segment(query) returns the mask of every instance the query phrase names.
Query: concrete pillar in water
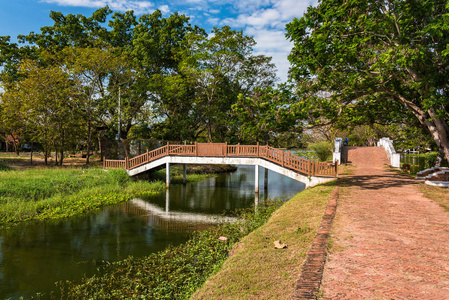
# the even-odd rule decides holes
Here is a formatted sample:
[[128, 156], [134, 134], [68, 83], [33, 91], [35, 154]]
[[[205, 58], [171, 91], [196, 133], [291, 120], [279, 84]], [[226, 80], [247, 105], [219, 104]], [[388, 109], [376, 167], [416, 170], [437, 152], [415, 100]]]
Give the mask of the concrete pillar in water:
[[166, 188], [169, 188], [170, 184], [170, 163], [167, 162], [166, 165]]
[[269, 169], [265, 168], [264, 179], [264, 190], [265, 198], [267, 198], [268, 194], [267, 195], [268, 189], [268, 170]]
[[257, 165], [255, 165], [255, 193], [259, 194], [259, 166]]
[[186, 184], [186, 164], [183, 164], [183, 184]]
[[166, 204], [165, 211], [167, 215], [169, 211], [169, 199], [170, 201], [169, 193], [169, 189], [166, 189]]
[[257, 209], [259, 200], [259, 194], [257, 191], [255, 194], [255, 209]]

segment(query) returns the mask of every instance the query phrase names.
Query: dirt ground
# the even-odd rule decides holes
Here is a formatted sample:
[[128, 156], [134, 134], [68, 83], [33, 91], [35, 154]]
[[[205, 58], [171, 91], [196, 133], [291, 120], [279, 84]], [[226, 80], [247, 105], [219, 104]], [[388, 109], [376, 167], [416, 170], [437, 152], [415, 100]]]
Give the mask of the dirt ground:
[[386, 168], [387, 158], [383, 148], [366, 148], [349, 149], [348, 159], [355, 166], [353, 174], [342, 179], [339, 201], [331, 239], [331, 248], [325, 268], [321, 287], [323, 299], [449, 299], [449, 213], [436, 203], [424, 197], [418, 188], [419, 181], [400, 176]]
[[[56, 167], [55, 157], [48, 158], [47, 165], [45, 165], [45, 161], [43, 155], [40, 153], [33, 153], [32, 163], [31, 158], [30, 152], [21, 152], [18, 157], [15, 153], [9, 152], [10, 153], [0, 152], [0, 162], [17, 169], [24, 169], [40, 167]], [[82, 158], [80, 155], [73, 157], [65, 157], [63, 161], [63, 167], [86, 167], [86, 158]], [[90, 160], [89, 166], [101, 166], [102, 162], [100, 161], [99, 157], [93, 156]]]

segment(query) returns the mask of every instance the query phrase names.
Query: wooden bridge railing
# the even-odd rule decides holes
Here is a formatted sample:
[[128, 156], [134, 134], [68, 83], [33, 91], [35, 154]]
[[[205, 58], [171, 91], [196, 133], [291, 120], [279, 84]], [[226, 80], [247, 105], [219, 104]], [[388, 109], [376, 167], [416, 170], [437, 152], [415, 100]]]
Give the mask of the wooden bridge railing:
[[167, 145], [145, 153], [130, 159], [120, 160], [111, 160], [103, 159], [103, 166], [105, 169], [110, 168], [121, 168], [129, 170], [163, 157], [168, 156], [187, 156], [210, 157], [256, 157], [265, 159], [286, 168], [290, 169], [307, 176], [332, 176], [337, 177], [338, 173], [338, 163], [324, 163], [317, 160], [309, 160], [282, 150], [268, 146], [252, 145], [229, 145], [226, 143], [196, 143], [193, 145], [171, 145], [167, 143]]

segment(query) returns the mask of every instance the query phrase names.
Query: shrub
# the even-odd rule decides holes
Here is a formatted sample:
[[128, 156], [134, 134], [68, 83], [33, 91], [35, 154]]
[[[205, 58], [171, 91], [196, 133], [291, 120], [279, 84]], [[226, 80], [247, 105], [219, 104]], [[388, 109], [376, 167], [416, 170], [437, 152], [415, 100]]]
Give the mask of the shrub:
[[314, 151], [318, 157], [320, 161], [326, 161], [332, 158], [332, 144], [328, 142], [324, 141], [316, 143], [314, 143], [309, 145], [307, 149]]

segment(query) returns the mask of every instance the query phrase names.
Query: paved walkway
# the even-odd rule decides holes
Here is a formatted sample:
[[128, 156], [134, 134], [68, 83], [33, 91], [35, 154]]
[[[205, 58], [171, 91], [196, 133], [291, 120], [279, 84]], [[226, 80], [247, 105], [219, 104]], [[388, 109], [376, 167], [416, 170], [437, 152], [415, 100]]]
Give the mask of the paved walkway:
[[321, 289], [324, 299], [449, 299], [449, 213], [434, 202], [426, 198], [418, 191], [415, 180], [404, 178], [386, 169], [387, 159], [383, 148], [356, 148], [349, 150], [348, 158], [356, 167], [353, 175], [347, 177], [341, 184], [336, 217], [334, 221], [332, 237], [332, 251], [325, 266]]

